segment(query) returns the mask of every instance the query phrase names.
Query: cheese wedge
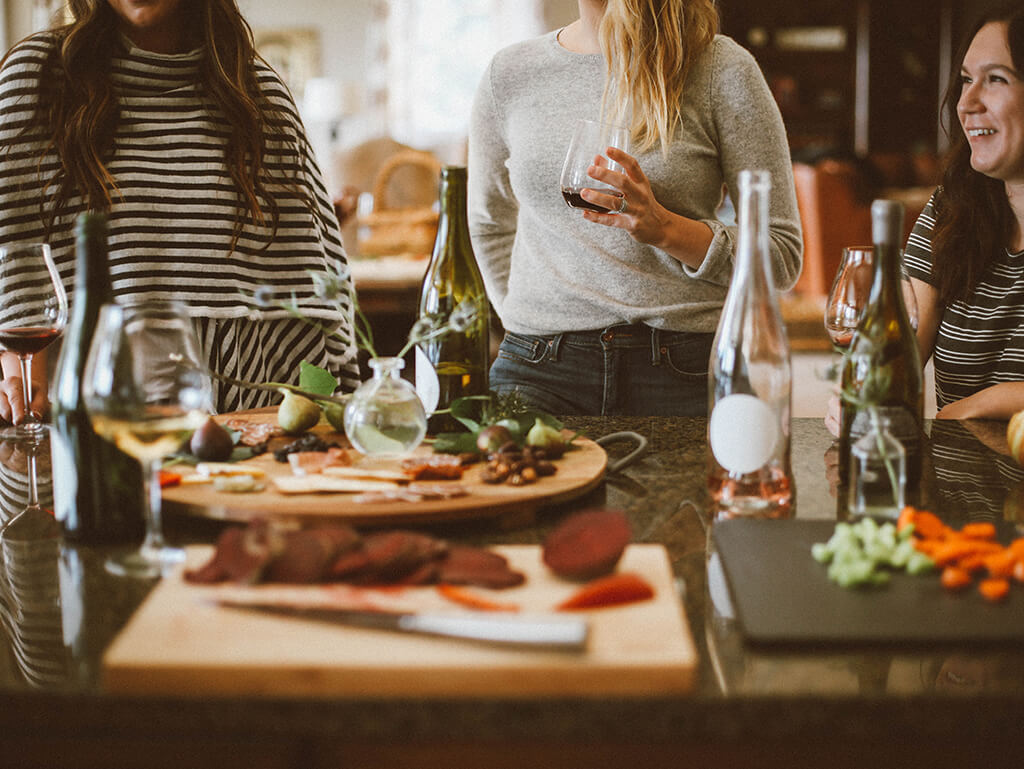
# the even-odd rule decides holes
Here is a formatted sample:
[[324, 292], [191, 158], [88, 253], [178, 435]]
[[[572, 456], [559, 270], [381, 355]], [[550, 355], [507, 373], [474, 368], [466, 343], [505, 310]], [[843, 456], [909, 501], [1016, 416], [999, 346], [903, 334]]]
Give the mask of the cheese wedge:
[[257, 467], [249, 466], [239, 463], [213, 462], [201, 462], [196, 465], [196, 470], [198, 474], [205, 477], [239, 475], [249, 475], [255, 477], [264, 477], [265, 471]]
[[341, 478], [326, 476], [322, 474], [315, 474], [303, 476], [283, 476], [273, 477], [272, 480], [279, 492], [286, 494], [319, 493], [359, 493], [373, 491], [384, 491], [396, 488], [398, 484], [389, 481]]
[[393, 481], [397, 483], [408, 483], [410, 479], [409, 474], [396, 470], [362, 468], [351, 466], [329, 466], [322, 469], [322, 474], [339, 478]]

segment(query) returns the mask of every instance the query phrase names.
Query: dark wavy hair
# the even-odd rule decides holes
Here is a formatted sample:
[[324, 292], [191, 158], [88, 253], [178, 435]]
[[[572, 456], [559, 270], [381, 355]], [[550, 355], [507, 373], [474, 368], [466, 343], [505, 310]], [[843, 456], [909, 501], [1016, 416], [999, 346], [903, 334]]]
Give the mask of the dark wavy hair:
[[975, 171], [971, 166], [971, 150], [957, 113], [957, 105], [962, 89], [960, 70], [969, 46], [980, 29], [988, 23], [1002, 22], [1007, 24], [1007, 37], [1013, 65], [1019, 73], [1024, 74], [1024, 4], [1017, 0], [989, 9], [979, 17], [962, 43], [943, 101], [943, 127], [952, 142], [946, 160], [932, 244], [937, 287], [942, 305], [966, 297], [977, 285], [996, 253], [1006, 247], [1012, 234], [1013, 216], [1003, 182]]
[[[46, 65], [47, 78], [40, 96], [39, 118], [59, 162], [59, 169], [50, 182], [50, 206], [44, 217], [48, 231], [76, 192], [91, 210], [108, 210], [118, 189], [106, 165], [112, 152], [121, 109], [110, 76], [112, 52], [124, 48], [118, 33], [118, 18], [106, 0], [68, 0], [73, 21], [54, 30], [58, 43]], [[239, 214], [235, 223], [235, 241], [246, 219], [263, 226], [269, 220], [276, 231], [279, 212], [275, 197], [268, 192], [269, 173], [264, 161], [269, 136], [274, 136], [275, 144], [299, 153], [298, 137], [285, 135], [283, 127], [288, 124], [258, 86], [254, 64], [257, 57], [250, 28], [242, 16], [235, 0], [182, 0], [181, 12], [188, 15], [196, 42], [203, 48], [199, 77], [200, 92], [227, 121], [226, 166], [239, 195]]]

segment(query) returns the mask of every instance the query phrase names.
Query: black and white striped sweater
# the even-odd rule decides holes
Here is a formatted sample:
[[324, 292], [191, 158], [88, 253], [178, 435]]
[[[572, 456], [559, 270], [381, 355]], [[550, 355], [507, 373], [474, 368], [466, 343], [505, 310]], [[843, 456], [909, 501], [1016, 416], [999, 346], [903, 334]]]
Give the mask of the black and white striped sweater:
[[[257, 63], [257, 81], [286, 123], [276, 127], [295, 137], [299, 152], [282, 152], [280, 143], [270, 142], [265, 164], [275, 177], [269, 188], [279, 204], [278, 231], [246, 221], [232, 250], [236, 219], [244, 215], [225, 161], [228, 124], [197, 86], [202, 50], [176, 55], [155, 54], [133, 47], [125, 38], [123, 49], [112, 52], [111, 76], [118, 92], [121, 116], [107, 167], [117, 184], [109, 217], [110, 268], [115, 296], [180, 300], [189, 305], [204, 349], [214, 370], [243, 380], [296, 382], [301, 360], [329, 368], [348, 390], [357, 383], [356, 352], [347, 293], [339, 302], [316, 298], [310, 273], [347, 272], [346, 259], [333, 209], [289, 91], [270, 67]], [[56, 38], [43, 32], [15, 46], [0, 74], [0, 243], [41, 241], [46, 238], [43, 195], [59, 164], [34, 118], [44, 67]], [[70, 297], [74, 276], [74, 220], [86, 205], [75, 195], [47, 238]], [[268, 394], [220, 385], [217, 401], [220, 412], [266, 404]], [[257, 288], [271, 286], [277, 301], [297, 300], [306, 316], [337, 332], [329, 335], [266, 305], [266, 291], [258, 302]]]

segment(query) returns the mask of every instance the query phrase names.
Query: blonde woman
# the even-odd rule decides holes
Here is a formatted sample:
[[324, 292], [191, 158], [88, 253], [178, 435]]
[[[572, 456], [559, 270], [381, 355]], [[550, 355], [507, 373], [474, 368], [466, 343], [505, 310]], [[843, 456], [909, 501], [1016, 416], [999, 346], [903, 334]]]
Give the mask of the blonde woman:
[[[523, 399], [554, 414], [706, 414], [707, 370], [713, 336], [732, 274], [737, 229], [716, 219], [724, 187], [736, 202], [738, 173], [743, 169], [766, 168], [774, 179], [770, 216], [772, 270], [778, 290], [791, 288], [801, 269], [802, 245], [790, 158], [782, 119], [754, 59], [735, 42], [717, 34], [718, 19], [713, 0], [579, 0], [580, 18], [562, 29], [503, 50], [495, 56], [477, 91], [470, 132], [470, 218], [473, 243], [490, 298], [507, 332], [490, 374], [492, 389], [505, 394], [517, 390]], [[561, 166], [576, 120], [602, 117], [631, 127], [633, 153], [608, 150], [626, 173], [593, 166], [591, 176], [616, 188], [622, 199], [587, 190], [586, 199], [621, 212], [601, 214], [567, 207], [558, 188]]]

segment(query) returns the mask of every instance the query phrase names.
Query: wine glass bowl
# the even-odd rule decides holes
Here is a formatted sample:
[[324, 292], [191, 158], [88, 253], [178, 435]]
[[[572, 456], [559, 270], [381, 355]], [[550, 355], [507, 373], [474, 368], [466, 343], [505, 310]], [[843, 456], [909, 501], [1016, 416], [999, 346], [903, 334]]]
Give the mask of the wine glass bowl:
[[[873, 246], [852, 246], [845, 248], [827, 299], [824, 316], [824, 325], [835, 350], [843, 353], [848, 347], [869, 299], [873, 275]], [[918, 323], [918, 308], [908, 275], [901, 269], [901, 281], [904, 300], [911, 326], [916, 330]]]
[[32, 411], [33, 388], [31, 375], [33, 356], [42, 351], [62, 334], [68, 320], [68, 302], [62, 281], [57, 271], [48, 245], [44, 243], [14, 244], [0, 248], [0, 348], [18, 355], [22, 382], [22, 391], [26, 413], [16, 426], [0, 432], [0, 438], [11, 440], [23, 439], [38, 440], [46, 430], [40, 415]]
[[123, 305], [103, 305], [86, 362], [82, 385], [84, 401], [95, 432], [144, 465], [146, 537], [140, 549], [107, 561], [107, 570], [122, 576], [157, 577], [169, 566], [183, 559], [184, 552], [164, 544], [160, 519], [161, 497], [158, 475], [163, 458], [179, 448], [211, 412], [211, 385], [187, 311], [180, 303], [154, 302]]
[[585, 189], [594, 190], [621, 200], [623, 196], [619, 190], [590, 176], [587, 170], [593, 165], [601, 165], [621, 173], [623, 169], [619, 164], [609, 159], [605, 154], [609, 145], [625, 152], [629, 152], [629, 132], [627, 128], [600, 121], [581, 119], [577, 123], [568, 148], [560, 179], [561, 194], [568, 206], [603, 213], [620, 213], [616, 208], [609, 208], [583, 198], [582, 193]]

